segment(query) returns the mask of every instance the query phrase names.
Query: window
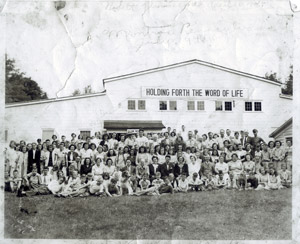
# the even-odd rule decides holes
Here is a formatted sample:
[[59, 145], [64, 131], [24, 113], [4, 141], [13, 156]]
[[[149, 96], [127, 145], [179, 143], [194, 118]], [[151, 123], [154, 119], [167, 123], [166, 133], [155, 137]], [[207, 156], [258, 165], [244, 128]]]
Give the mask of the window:
[[177, 101], [169, 101], [169, 110], [177, 110]]
[[145, 100], [138, 100], [138, 110], [145, 110], [146, 109]]
[[285, 140], [286, 138], [286, 142], [289, 141], [291, 142], [292, 145], [293, 140], [292, 139], [294, 138], [290, 137], [286, 137]]
[[223, 109], [222, 101], [217, 101], [215, 102], [216, 110], [217, 111], [222, 111]]
[[252, 102], [245, 102], [245, 111], [252, 111]]
[[52, 128], [48, 129], [42, 129], [42, 141], [44, 141], [48, 139], [52, 140], [51, 139], [54, 134], [55, 134], [54, 129], [50, 129]]
[[262, 111], [262, 102], [257, 102], [247, 101], [249, 102], [245, 102], [245, 111]]
[[197, 110], [204, 111], [205, 109], [204, 101], [197, 101]]
[[167, 101], [159, 101], [159, 110], [167, 110]]
[[128, 110], [135, 110], [136, 109], [135, 106], [135, 100], [128, 100]]
[[193, 101], [188, 101], [187, 104], [187, 109], [190, 110], [195, 110], [195, 102]]
[[91, 131], [80, 131], [80, 134], [83, 140], [86, 140], [87, 137], [90, 137], [91, 133]]
[[262, 109], [261, 102], [254, 102], [254, 107], [255, 111], [262, 111]]
[[225, 111], [232, 111], [232, 102], [225, 102]]

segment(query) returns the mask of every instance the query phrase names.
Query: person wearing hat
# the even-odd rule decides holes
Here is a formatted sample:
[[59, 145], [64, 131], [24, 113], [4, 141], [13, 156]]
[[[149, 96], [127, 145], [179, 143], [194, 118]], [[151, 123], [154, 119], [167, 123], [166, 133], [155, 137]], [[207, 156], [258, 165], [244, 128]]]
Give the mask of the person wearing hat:
[[75, 133], [72, 133], [71, 136], [71, 142], [70, 140], [71, 144], [75, 144], [77, 140], [76, 137], [77, 137]]
[[173, 173], [174, 175], [174, 166], [170, 161], [171, 157], [170, 155], [166, 155], [165, 158], [165, 162], [159, 165], [157, 169], [157, 172], [158, 170], [161, 174], [161, 177], [164, 177], [169, 176], [170, 173]]

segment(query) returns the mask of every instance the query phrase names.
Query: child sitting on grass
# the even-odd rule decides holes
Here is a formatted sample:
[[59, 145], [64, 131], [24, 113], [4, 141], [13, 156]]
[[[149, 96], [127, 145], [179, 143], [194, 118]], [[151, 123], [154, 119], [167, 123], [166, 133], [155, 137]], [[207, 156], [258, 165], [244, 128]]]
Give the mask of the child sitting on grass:
[[263, 166], [261, 169], [260, 167], [258, 178], [257, 176], [258, 180], [258, 185], [256, 189], [254, 190], [264, 190], [262, 189], [268, 190], [270, 189], [268, 185], [268, 182], [269, 176], [265, 169], [264, 168]]
[[292, 180], [291, 171], [287, 170], [287, 168], [286, 164], [282, 164], [281, 167], [280, 177], [282, 186], [289, 188], [290, 188], [292, 184]]
[[193, 173], [192, 178], [190, 178], [189, 185], [189, 190], [192, 191], [203, 191], [204, 189], [203, 181], [200, 179], [199, 178], [197, 173], [195, 173], [197, 172]]
[[142, 178], [139, 182], [140, 190], [145, 190], [149, 188], [150, 184], [149, 177], [147, 173], [144, 173], [142, 176]]
[[127, 171], [123, 171], [122, 174], [122, 176], [120, 182], [120, 194], [123, 195], [132, 195], [133, 191], [130, 179], [129, 173]]
[[112, 178], [108, 184], [107, 185], [105, 189], [105, 192], [107, 196], [111, 197], [115, 196], [114, 197], [120, 196], [120, 192], [117, 186], [117, 180], [113, 178]]
[[216, 189], [216, 181], [212, 174], [210, 172], [205, 180], [205, 189], [209, 191]]
[[158, 188], [159, 195], [160, 194], [165, 194], [169, 193], [173, 194], [174, 192], [174, 190], [170, 182], [168, 177], [166, 177], [165, 176], [164, 181]]
[[281, 189], [284, 187], [281, 184], [280, 176], [277, 173], [275, 169], [271, 168], [269, 171], [268, 186], [270, 189], [275, 190]]
[[100, 177], [98, 177], [96, 181], [91, 182], [91, 184], [89, 186], [89, 192], [91, 195], [98, 196], [103, 196], [104, 194], [103, 179], [100, 175]]
[[152, 185], [156, 187], [158, 187], [162, 184], [163, 184], [164, 181], [161, 179], [161, 173], [160, 172], [156, 172], [155, 177], [156, 178], [152, 181]]
[[228, 179], [225, 178], [222, 172], [220, 172], [217, 178], [217, 182], [216, 187], [219, 189], [224, 189], [228, 184]]
[[226, 189], [237, 189], [236, 183], [236, 179], [235, 181], [233, 173], [230, 173], [229, 176], [228, 181], [228, 185], [227, 183]]
[[13, 172], [13, 176], [10, 180], [10, 188], [12, 193], [13, 191], [13, 193], [18, 191], [20, 187], [22, 182], [22, 178], [19, 177], [19, 175], [18, 170], [14, 170]]
[[182, 173], [180, 177], [179, 177], [177, 189], [176, 187], [175, 191], [180, 192], [185, 192], [185, 194], [188, 190], [189, 186], [188, 180], [186, 178], [186, 173]]

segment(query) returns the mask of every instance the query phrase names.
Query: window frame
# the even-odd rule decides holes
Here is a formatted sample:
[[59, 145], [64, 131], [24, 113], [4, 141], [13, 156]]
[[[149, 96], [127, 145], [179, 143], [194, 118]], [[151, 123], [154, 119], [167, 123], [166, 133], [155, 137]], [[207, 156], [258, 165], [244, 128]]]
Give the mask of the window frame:
[[[217, 112], [221, 112], [225, 110], [223, 110], [224, 104], [223, 106], [223, 101], [217, 100], [215, 100], [215, 111]], [[217, 103], [221, 104], [221, 109], [217, 109]]]
[[[229, 112], [233, 111], [233, 102], [231, 101], [224, 101], [224, 110], [222, 111]], [[226, 103], [229, 103], [230, 105], [230, 110], [226, 109]]]
[[[168, 103], [169, 106], [167, 106], [168, 109], [166, 110], [173, 111], [178, 111], [177, 100], [169, 100]], [[175, 109], [171, 109], [171, 103], [174, 102], [175, 104]]]
[[[195, 111], [196, 109], [195, 105], [195, 101], [193, 101], [189, 100], [188, 102], [187, 100], [187, 111]], [[189, 109], [189, 104], [193, 104], [193, 109]]]
[[[128, 99], [127, 102], [127, 110], [130, 111], [135, 111], [136, 109], [136, 100], [132, 99]], [[134, 108], [133, 109], [129, 108], [130, 102], [134, 102], [131, 104], [134, 104]]]
[[[249, 113], [258, 113], [263, 112], [262, 107], [262, 101], [260, 100], [249, 100], [251, 101], [247, 100], [249, 101], [245, 101], [244, 106], [244, 112]], [[252, 105], [252, 110], [246, 110], [246, 103], [250, 103], [252, 104], [251, 107]], [[256, 110], [255, 107], [255, 103], [260, 103], [260, 110]]]
[[[159, 107], [158, 105], [159, 108], [159, 111], [168, 111], [168, 101], [166, 100], [159, 100], [159, 105], [158, 103]], [[166, 107], [166, 109], [161, 109], [161, 103], [165, 103]]]
[[[137, 106], [138, 104], [137, 109], [139, 111], [146, 111], [146, 100], [144, 99], [138, 99], [137, 102]], [[144, 107], [142, 110], [140, 107], [140, 102], [144, 102]]]
[[[196, 105], [197, 111], [205, 111], [205, 101], [201, 100], [199, 100], [195, 102], [197, 106]], [[203, 109], [199, 109], [199, 103], [203, 103]]]
[[[254, 106], [254, 111], [257, 112], [262, 112], [262, 102], [260, 101], [254, 101], [254, 103], [253, 101], [254, 105], [253, 108]], [[257, 110], [256, 108], [256, 104], [260, 104], [259, 107], [260, 105], [260, 110]]]

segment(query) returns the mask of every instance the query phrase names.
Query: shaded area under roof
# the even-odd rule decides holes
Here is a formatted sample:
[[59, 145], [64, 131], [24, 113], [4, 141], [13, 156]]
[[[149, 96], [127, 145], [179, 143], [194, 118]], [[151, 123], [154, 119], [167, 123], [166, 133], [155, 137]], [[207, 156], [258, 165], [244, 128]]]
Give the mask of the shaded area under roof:
[[165, 127], [162, 122], [163, 121], [154, 120], [156, 121], [137, 120], [105, 120], [104, 123], [104, 128], [107, 129], [111, 130], [114, 129], [118, 130], [125, 129], [145, 129], [149, 130], [150, 129], [154, 129], [159, 130], [165, 128]]

